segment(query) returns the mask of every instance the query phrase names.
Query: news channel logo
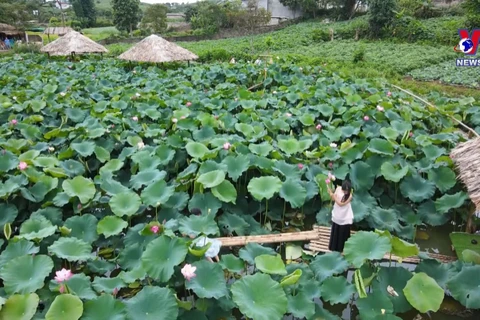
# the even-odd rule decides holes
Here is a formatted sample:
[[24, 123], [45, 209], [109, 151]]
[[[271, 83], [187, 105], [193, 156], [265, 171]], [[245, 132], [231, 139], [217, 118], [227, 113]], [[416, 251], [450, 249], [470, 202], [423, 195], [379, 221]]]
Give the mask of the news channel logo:
[[467, 56], [464, 58], [456, 58], [456, 66], [459, 67], [461, 66], [466, 67], [480, 67], [480, 59], [476, 58], [473, 58], [477, 53], [480, 41], [480, 29], [474, 29], [471, 33], [466, 29], [459, 29], [459, 33], [460, 39], [459, 43], [454, 47], [454, 51], [465, 54]]

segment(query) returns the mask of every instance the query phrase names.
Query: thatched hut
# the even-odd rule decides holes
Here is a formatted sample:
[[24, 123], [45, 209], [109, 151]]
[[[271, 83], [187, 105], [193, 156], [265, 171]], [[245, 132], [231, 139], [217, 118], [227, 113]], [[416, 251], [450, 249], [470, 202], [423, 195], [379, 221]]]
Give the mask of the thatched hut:
[[65, 56], [77, 54], [94, 53], [107, 53], [108, 51], [106, 48], [85, 36], [75, 31], [71, 31], [64, 36], [55, 40], [42, 48], [41, 51], [53, 56]]
[[450, 152], [450, 156], [455, 163], [458, 171], [458, 177], [466, 186], [470, 197], [475, 206], [480, 209], [480, 138], [475, 138], [459, 144]]
[[138, 43], [130, 49], [119, 56], [118, 58], [124, 60], [143, 62], [158, 63], [180, 61], [189, 61], [198, 59], [198, 56], [183, 48], [156, 35], [151, 35]]
[[6, 38], [8, 38], [18, 40], [23, 40], [25, 36], [24, 32], [17, 29], [13, 26], [7, 24], [1, 23], [0, 24], [0, 40], [2, 41]]
[[63, 36], [72, 31], [74, 31], [72, 28], [68, 27], [49, 27], [45, 29], [43, 33], [47, 35], [54, 35]]

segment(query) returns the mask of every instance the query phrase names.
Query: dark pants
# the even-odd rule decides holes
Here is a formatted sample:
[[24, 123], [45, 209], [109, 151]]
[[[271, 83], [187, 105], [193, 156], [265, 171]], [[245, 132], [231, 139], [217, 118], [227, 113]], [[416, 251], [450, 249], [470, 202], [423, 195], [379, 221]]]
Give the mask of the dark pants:
[[350, 236], [350, 230], [351, 226], [350, 224], [346, 225], [339, 225], [333, 222], [332, 223], [331, 232], [329, 246], [329, 250], [332, 251], [343, 252], [345, 242], [347, 241]]

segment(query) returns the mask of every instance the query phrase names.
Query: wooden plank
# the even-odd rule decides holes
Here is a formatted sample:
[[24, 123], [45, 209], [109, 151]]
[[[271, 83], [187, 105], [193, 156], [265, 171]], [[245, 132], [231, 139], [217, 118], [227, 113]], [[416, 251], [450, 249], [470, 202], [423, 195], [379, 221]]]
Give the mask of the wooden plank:
[[[262, 235], [248, 236], [228, 237], [216, 238], [221, 241], [223, 247], [243, 246], [249, 243], [276, 243], [302, 241], [310, 241], [309, 248], [311, 251], [322, 252], [326, 253], [331, 251], [328, 248], [331, 230], [330, 227], [320, 226], [314, 226], [313, 230], [300, 232]], [[382, 260], [390, 260], [417, 264], [421, 259], [418, 257], [411, 257], [402, 259], [394, 255], [386, 254]], [[436, 259], [442, 262], [448, 262], [455, 261], [458, 259], [453, 256], [448, 256], [431, 253], [426, 253], [429, 257]], [[352, 236], [357, 231], [351, 231]]]
[[310, 231], [298, 232], [290, 233], [270, 234], [266, 235], [244, 236], [230, 237], [216, 238], [222, 242], [222, 246], [243, 246], [249, 243], [279, 243], [283, 242], [306, 241], [316, 239], [318, 238], [318, 233], [314, 230]]

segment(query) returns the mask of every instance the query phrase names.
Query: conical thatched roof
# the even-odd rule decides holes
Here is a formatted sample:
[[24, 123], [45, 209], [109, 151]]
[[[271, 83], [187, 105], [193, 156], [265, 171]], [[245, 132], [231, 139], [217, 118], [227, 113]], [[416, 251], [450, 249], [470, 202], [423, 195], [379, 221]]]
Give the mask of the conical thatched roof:
[[198, 59], [198, 56], [187, 50], [156, 35], [151, 35], [138, 43], [133, 47], [119, 56], [119, 59], [134, 61], [157, 63], [177, 61], [189, 61]]
[[480, 208], [480, 138], [476, 138], [462, 143], [458, 145], [451, 151], [450, 156], [455, 163], [459, 173], [458, 178], [466, 185], [470, 198], [477, 208]]
[[16, 31], [16, 28], [13, 26], [7, 24], [1, 23], [0, 24], [0, 32], [7, 31]]
[[41, 51], [48, 53], [51, 55], [57, 55], [64, 56], [69, 55], [73, 53], [77, 54], [92, 53], [105, 53], [109, 51], [106, 48], [83, 35], [75, 31], [71, 31], [64, 36], [50, 43], [42, 48]]

